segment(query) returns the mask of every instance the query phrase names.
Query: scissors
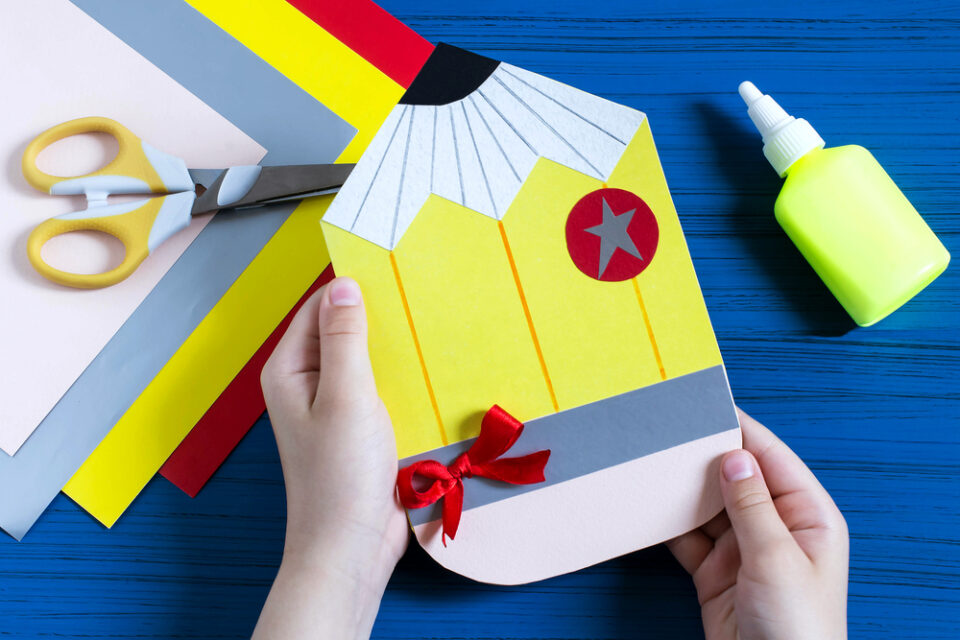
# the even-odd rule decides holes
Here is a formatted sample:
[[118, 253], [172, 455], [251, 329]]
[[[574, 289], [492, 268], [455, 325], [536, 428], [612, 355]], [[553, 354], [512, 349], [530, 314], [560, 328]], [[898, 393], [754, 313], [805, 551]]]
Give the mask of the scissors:
[[[227, 209], [238, 209], [337, 192], [355, 165], [349, 164], [322, 164], [263, 167], [258, 165], [233, 167], [219, 171], [188, 169], [182, 159], [158, 150], [140, 139], [120, 123], [105, 117], [87, 117], [68, 121], [44, 131], [27, 146], [22, 159], [22, 171], [28, 183], [39, 190], [55, 195], [86, 195], [88, 209], [45, 220], [31, 232], [27, 241], [28, 258], [35, 269], [49, 280], [71, 287], [91, 289], [113, 285], [129, 277], [154, 249], [178, 231], [188, 226], [192, 216]], [[59, 270], [45, 263], [41, 256], [42, 245], [55, 236], [79, 230], [94, 230], [114, 236], [125, 246], [123, 263], [108, 271], [94, 274], [80, 274]], [[117, 140], [119, 149], [115, 158], [99, 170], [78, 177], [60, 177], [44, 173], [36, 167], [37, 154], [51, 144], [69, 136], [99, 132], [110, 134]], [[115, 194], [166, 194], [161, 196], [123, 203], [107, 204], [107, 196]]]

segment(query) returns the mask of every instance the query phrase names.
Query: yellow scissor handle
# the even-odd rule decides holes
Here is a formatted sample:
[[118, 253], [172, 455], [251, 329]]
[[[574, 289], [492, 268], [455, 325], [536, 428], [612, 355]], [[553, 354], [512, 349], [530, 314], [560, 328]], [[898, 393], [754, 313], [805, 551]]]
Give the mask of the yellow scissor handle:
[[[22, 172], [30, 185], [46, 193], [55, 193], [54, 187], [59, 184], [68, 185], [66, 189], [61, 189], [58, 193], [71, 194], [87, 193], [91, 190], [100, 190], [109, 193], [160, 193], [179, 190], [180, 185], [165, 185], [158, 170], [175, 158], [144, 145], [141, 139], [120, 123], [106, 117], [86, 117], [65, 122], [49, 129], [38, 135], [27, 147], [22, 158]], [[99, 132], [111, 134], [118, 141], [118, 152], [115, 158], [102, 168], [81, 176], [63, 177], [44, 173], [36, 165], [37, 156], [44, 149], [56, 141], [75, 135]], [[87, 179], [98, 176], [117, 176], [128, 180], [115, 181], [104, 189], [99, 189]], [[153, 163], [147, 154], [152, 152], [161, 158], [158, 163], [156, 156]], [[177, 181], [186, 171], [185, 165], [182, 172], [176, 167]]]
[[[120, 282], [130, 276], [149, 254], [156, 247], [171, 235], [187, 226], [190, 222], [192, 205], [195, 197], [191, 191], [126, 203], [97, 206], [81, 211], [49, 219], [39, 225], [32, 231], [27, 240], [27, 252], [30, 262], [39, 273], [51, 281], [70, 287], [90, 289], [106, 287]], [[44, 261], [41, 254], [42, 246], [54, 236], [81, 230], [99, 231], [113, 236], [121, 241], [125, 249], [124, 259], [120, 265], [104, 273], [92, 274], [77, 274], [56, 269]]]

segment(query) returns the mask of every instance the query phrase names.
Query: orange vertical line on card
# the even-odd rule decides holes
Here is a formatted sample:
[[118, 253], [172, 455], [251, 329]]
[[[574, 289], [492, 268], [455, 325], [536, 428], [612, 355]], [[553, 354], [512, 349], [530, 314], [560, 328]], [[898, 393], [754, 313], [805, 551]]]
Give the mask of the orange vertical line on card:
[[498, 221], [498, 226], [505, 250], [525, 316], [534, 346], [555, 412], [560, 410], [554, 389], [536, 332], [519, 276], [518, 272], [502, 221]]
[[659, 371], [663, 380], [667, 379], [664, 367], [651, 324], [643, 300], [637, 278], [632, 279], [633, 285], [649, 338]]
[[391, 251], [389, 254], [391, 265], [393, 270], [403, 306], [418, 357], [432, 407], [436, 417], [442, 443], [445, 447], [448, 443], [448, 440], [444, 428], [437, 401], [432, 386], [421, 347], [414, 324], [411, 311], [407, 299], [394, 253]]

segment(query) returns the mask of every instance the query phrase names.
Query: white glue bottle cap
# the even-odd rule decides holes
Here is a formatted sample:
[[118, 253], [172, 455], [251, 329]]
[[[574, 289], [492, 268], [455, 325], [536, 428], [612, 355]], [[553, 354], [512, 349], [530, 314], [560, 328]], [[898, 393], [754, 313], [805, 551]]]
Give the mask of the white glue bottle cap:
[[752, 82], [744, 81], [739, 86], [739, 94], [747, 105], [749, 116], [761, 134], [764, 144], [763, 153], [773, 167], [781, 177], [785, 176], [790, 166], [800, 158], [815, 149], [824, 147], [825, 142], [807, 121], [790, 116], [771, 96], [763, 94]]

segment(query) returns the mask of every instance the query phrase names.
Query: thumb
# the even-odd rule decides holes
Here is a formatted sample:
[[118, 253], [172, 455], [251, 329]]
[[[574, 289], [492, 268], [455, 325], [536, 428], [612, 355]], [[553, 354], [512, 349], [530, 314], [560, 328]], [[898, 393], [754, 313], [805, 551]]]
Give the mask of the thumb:
[[367, 347], [367, 321], [360, 288], [354, 280], [340, 277], [335, 279], [327, 286], [321, 299], [318, 317], [320, 345], [320, 373], [314, 406], [350, 404], [377, 399], [377, 393]]
[[780, 516], [774, 504], [757, 462], [751, 453], [743, 449], [727, 452], [721, 463], [721, 489], [726, 510], [736, 537], [741, 556], [746, 564], [750, 558], [763, 558], [767, 552], [780, 547], [786, 542], [793, 542], [793, 538]]

